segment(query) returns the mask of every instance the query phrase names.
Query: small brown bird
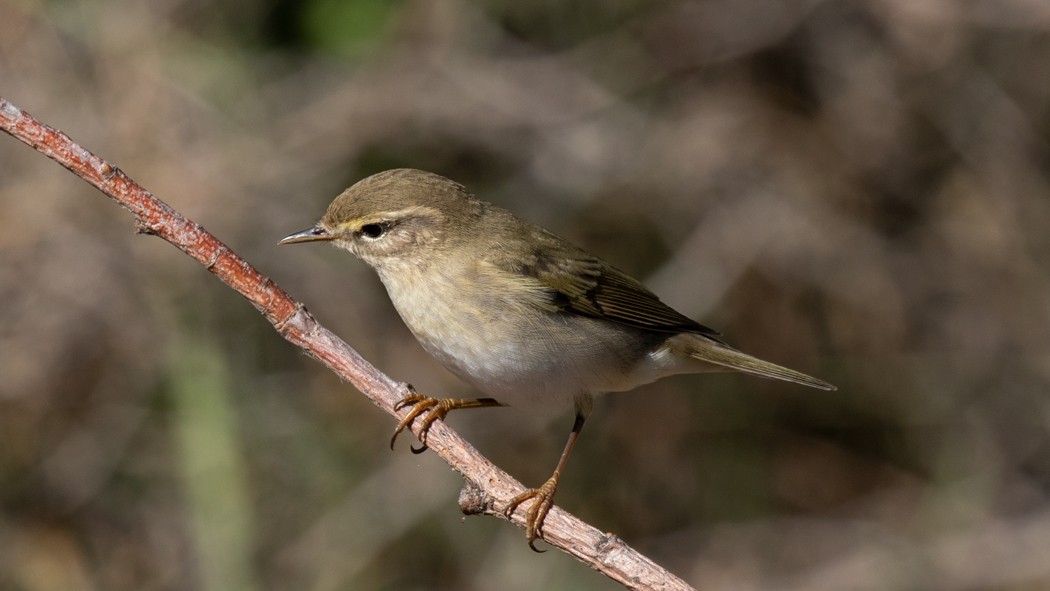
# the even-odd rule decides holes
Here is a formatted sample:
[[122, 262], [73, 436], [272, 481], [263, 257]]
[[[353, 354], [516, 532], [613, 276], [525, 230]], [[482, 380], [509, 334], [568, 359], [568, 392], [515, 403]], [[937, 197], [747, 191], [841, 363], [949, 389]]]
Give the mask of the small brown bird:
[[335, 199], [317, 226], [282, 239], [281, 244], [327, 240], [359, 257], [376, 270], [400, 316], [425, 349], [453, 373], [492, 398], [469, 400], [432, 398], [410, 393], [396, 407], [415, 406], [397, 427], [392, 439], [424, 411], [422, 442], [430, 425], [453, 409], [507, 406], [545, 415], [574, 407], [576, 420], [553, 476], [543, 485], [520, 494], [504, 508], [508, 517], [524, 500], [535, 499], [528, 511], [526, 537], [532, 549], [555, 494], [559, 477], [597, 394], [624, 391], [672, 374], [737, 371], [833, 391], [831, 384], [739, 352], [720, 341], [719, 334], [665, 305], [641, 283], [563, 239], [499, 207], [475, 198], [463, 186], [443, 177], [418, 170], [401, 169], [382, 172], [358, 182]]

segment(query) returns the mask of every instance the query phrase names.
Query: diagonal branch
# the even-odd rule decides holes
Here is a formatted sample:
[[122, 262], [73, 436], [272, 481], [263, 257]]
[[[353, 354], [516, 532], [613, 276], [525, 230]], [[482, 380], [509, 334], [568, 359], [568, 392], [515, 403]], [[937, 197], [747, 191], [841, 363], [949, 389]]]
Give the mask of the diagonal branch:
[[[300, 304], [208, 232], [155, 197], [116, 168], [78, 145], [66, 134], [43, 124], [0, 96], [0, 128], [54, 160], [134, 213], [137, 232], [161, 237], [204, 265], [207, 269], [250, 301], [285, 339], [301, 347], [367, 396], [373, 403], [400, 420], [408, 411], [394, 412], [393, 405], [408, 392], [406, 384], [400, 384], [383, 374], [335, 335], [320, 325]], [[611, 534], [605, 534], [555, 506], [544, 520], [542, 539], [632, 590], [686, 591], [693, 588]], [[523, 486], [480, 454], [441, 420], [435, 422], [428, 433], [427, 446], [466, 478], [460, 497], [461, 510], [468, 515], [493, 515], [504, 518], [502, 510], [510, 499], [524, 490]], [[524, 529], [524, 511], [516, 512], [511, 521]]]

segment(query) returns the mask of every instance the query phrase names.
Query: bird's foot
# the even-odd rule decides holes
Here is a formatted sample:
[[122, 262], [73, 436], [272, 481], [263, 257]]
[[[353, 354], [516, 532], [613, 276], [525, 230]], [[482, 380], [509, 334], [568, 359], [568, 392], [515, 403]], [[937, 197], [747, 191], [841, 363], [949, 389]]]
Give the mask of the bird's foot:
[[435, 420], [444, 419], [449, 411], [457, 409], [502, 406], [499, 402], [490, 398], [476, 399], [460, 399], [436, 398], [423, 396], [411, 389], [394, 407], [395, 412], [411, 405], [412, 409], [399, 423], [391, 439], [390, 445], [392, 450], [398, 435], [417, 417], [424, 413], [419, 437], [424, 446], [417, 448], [411, 448], [414, 453], [421, 453], [427, 449], [426, 441], [429, 430]]
[[441, 399], [420, 395], [413, 390], [395, 404], [394, 410], [399, 411], [404, 407], [413, 406], [410, 412], [399, 422], [391, 439], [390, 446], [393, 450], [396, 439], [401, 432], [412, 423], [415, 418], [425, 413], [419, 436], [420, 440], [424, 445], [420, 448], [410, 448], [415, 453], [421, 453], [427, 449], [426, 442], [426, 437], [432, 423], [439, 418], [444, 419], [449, 411], [455, 408], [453, 399]]
[[535, 548], [534, 541], [540, 536], [542, 524], [552, 505], [558, 482], [556, 474], [540, 487], [528, 489], [513, 498], [504, 509], [504, 513], [509, 519], [517, 507], [523, 502], [529, 499], [534, 499], [526, 516], [526, 537], [528, 544], [533, 551], [544, 552]]

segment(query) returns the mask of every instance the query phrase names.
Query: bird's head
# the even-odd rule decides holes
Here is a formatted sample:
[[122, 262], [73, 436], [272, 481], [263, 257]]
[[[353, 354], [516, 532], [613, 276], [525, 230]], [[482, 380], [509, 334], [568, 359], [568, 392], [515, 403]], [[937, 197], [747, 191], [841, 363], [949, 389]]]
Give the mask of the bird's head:
[[434, 256], [447, 244], [468, 235], [471, 227], [480, 215], [483, 205], [460, 185], [439, 175], [412, 169], [397, 169], [376, 174], [353, 185], [334, 200], [319, 223], [311, 228], [284, 238], [280, 244], [316, 241], [331, 241], [337, 246], [351, 252], [373, 267], [380, 267], [390, 260], [423, 259]]

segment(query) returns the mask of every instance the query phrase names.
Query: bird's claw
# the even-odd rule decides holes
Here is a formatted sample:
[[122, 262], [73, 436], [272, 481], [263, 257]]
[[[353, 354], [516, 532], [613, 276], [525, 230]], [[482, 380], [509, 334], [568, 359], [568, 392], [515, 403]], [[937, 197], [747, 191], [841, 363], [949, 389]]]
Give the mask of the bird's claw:
[[519, 494], [509, 501], [503, 512], [508, 519], [512, 516], [515, 509], [523, 502], [529, 499], [535, 499], [526, 515], [526, 537], [528, 544], [532, 550], [538, 553], [546, 552], [543, 550], [539, 550], [534, 546], [534, 542], [541, 534], [541, 528], [544, 520], [553, 504], [553, 501], [557, 487], [557, 477], [552, 477], [539, 488], [531, 488]]
[[414, 405], [411, 411], [399, 422], [391, 439], [390, 446], [392, 450], [399, 434], [412, 423], [414, 419], [425, 412], [419, 436], [423, 446], [419, 448], [411, 448], [414, 453], [418, 454], [427, 450], [426, 440], [429, 429], [435, 420], [444, 418], [452, 407], [449, 400], [423, 396], [412, 390], [394, 405], [394, 410], [398, 411], [409, 406]]

